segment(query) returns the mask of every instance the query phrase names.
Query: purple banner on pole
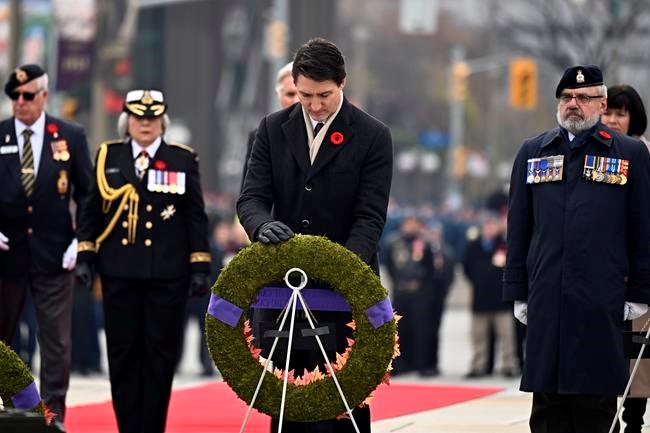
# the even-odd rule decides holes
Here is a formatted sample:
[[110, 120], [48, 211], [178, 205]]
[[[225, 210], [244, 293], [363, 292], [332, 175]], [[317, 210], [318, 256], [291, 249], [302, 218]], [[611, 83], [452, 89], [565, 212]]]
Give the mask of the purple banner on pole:
[[389, 298], [387, 297], [365, 310], [365, 313], [369, 321], [374, 328], [377, 328], [388, 322], [392, 320], [394, 315], [392, 305]]
[[208, 314], [228, 325], [234, 328], [238, 323], [242, 313], [242, 309], [226, 300], [214, 294], [211, 294], [208, 310]]
[[92, 66], [94, 62], [94, 40], [84, 41], [61, 38], [58, 41], [58, 62], [56, 86], [57, 90], [67, 90], [83, 81], [89, 81], [92, 73]]
[[[350, 311], [350, 307], [343, 296], [336, 292], [324, 289], [302, 288], [301, 293], [309, 309], [316, 311]], [[255, 302], [250, 306], [254, 308], [271, 309], [283, 309], [287, 304], [291, 296], [292, 289], [284, 287], [263, 287], [258, 293]], [[297, 308], [302, 310], [302, 305], [298, 301]]]
[[26, 410], [30, 410], [37, 406], [41, 401], [41, 399], [38, 390], [34, 381], [32, 381], [29, 385], [19, 392], [13, 396], [11, 398], [13, 406], [17, 409]]

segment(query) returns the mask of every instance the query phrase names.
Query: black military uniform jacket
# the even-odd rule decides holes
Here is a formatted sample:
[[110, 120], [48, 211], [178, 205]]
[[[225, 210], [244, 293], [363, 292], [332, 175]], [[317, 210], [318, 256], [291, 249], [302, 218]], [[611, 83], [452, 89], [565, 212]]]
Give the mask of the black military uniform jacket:
[[[628, 367], [623, 355], [624, 301], [650, 303], [650, 158], [646, 146], [638, 140], [616, 133], [599, 123], [594, 127], [581, 145], [571, 149], [563, 131], [557, 128], [526, 141], [517, 156], [512, 173], [509, 202], [506, 266], [504, 276], [504, 300], [509, 301], [520, 300], [528, 302], [528, 324], [525, 363], [521, 387], [525, 391], [556, 393], [605, 394], [614, 395], [622, 393], [626, 384]], [[562, 157], [563, 163], [554, 165]]]
[[[74, 237], [73, 219], [69, 209], [71, 196], [77, 205], [77, 220], [83, 202], [89, 193], [92, 171], [86, 138], [82, 128], [46, 114], [43, 147], [32, 196], [27, 198], [21, 180], [21, 164], [13, 117], [0, 123], [0, 231], [9, 238], [10, 251], [0, 251], [0, 277], [24, 275], [29, 271], [40, 274], [57, 274], [63, 272], [62, 256]], [[64, 147], [67, 154], [65, 158], [58, 157]]]
[[297, 233], [323, 235], [356, 253], [378, 271], [378, 242], [384, 226], [392, 174], [392, 141], [388, 127], [344, 100], [341, 109], [329, 128], [313, 164], [310, 164], [307, 133], [300, 103], [266, 116], [258, 127], [242, 192], [237, 203], [239, 217], [250, 238], [254, 240], [258, 229], [263, 223], [274, 220], [282, 221]]
[[[187, 146], [162, 142], [150, 164], [147, 174], [141, 182], [136, 174], [130, 139], [103, 143], [98, 153], [95, 179], [88, 202], [83, 211], [79, 231], [79, 262], [98, 260], [98, 271], [102, 276], [133, 279], [170, 279], [186, 276], [191, 272], [209, 272], [210, 256], [209, 251], [207, 221], [198, 170], [198, 159], [195, 153]], [[137, 200], [125, 198], [126, 193], [109, 203], [104, 197], [107, 191], [119, 191], [129, 189], [137, 196]]]

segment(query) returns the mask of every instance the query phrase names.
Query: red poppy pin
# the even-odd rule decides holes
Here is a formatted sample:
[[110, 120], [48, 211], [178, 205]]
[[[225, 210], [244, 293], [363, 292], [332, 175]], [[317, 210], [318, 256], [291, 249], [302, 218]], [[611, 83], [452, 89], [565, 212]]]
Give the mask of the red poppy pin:
[[606, 139], [611, 139], [612, 137], [609, 133], [603, 130], [601, 130], [600, 129], [599, 134]]
[[344, 137], [343, 134], [337, 131], [338, 132], [333, 132], [330, 136], [330, 141], [333, 145], [337, 146], [341, 145], [344, 141]]
[[57, 125], [53, 123], [48, 123], [50, 124], [47, 124], [46, 128], [48, 132], [49, 133], [55, 137], [53, 138], [58, 138], [58, 127]]
[[165, 170], [166, 168], [166, 164], [164, 161], [160, 160], [156, 160], [153, 165], [154, 169], [161, 170]]

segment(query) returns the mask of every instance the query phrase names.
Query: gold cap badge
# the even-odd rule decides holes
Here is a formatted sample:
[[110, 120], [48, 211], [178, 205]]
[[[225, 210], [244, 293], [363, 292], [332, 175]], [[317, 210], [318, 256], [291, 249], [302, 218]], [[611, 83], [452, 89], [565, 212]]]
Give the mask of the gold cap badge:
[[576, 76], [576, 83], [584, 83], [585, 79], [585, 77], [582, 72], [582, 70], [578, 70]]
[[18, 68], [19, 69], [16, 69], [15, 73], [17, 81], [21, 83], [25, 83], [27, 81], [28, 77], [28, 76], [27, 72], [22, 69]]

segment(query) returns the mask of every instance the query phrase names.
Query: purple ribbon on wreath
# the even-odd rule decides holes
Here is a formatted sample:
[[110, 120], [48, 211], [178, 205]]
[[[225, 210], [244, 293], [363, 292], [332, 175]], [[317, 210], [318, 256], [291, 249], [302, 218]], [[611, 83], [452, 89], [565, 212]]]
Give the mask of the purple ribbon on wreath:
[[38, 390], [34, 381], [33, 381], [23, 389], [11, 397], [12, 405], [17, 409], [26, 410], [30, 410], [37, 406], [41, 402], [41, 398], [39, 394]]

